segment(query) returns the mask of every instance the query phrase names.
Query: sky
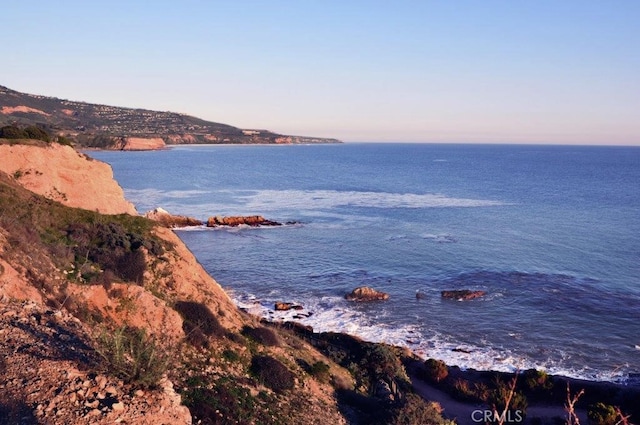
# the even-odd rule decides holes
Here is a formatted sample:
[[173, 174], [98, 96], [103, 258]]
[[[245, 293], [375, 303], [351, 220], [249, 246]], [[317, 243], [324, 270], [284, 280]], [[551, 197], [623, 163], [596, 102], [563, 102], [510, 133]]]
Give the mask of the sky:
[[0, 0], [2, 12], [0, 84], [19, 91], [93, 103], [179, 112], [248, 129], [266, 129], [285, 134], [338, 138], [345, 141], [606, 144], [640, 145], [640, 0], [516, 0], [384, 1], [334, 0], [136, 1], [68, 1]]

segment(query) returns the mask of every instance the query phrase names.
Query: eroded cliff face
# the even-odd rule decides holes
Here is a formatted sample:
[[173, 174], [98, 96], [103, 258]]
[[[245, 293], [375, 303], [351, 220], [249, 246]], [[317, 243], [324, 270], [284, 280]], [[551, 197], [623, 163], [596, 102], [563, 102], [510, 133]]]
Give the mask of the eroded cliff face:
[[[235, 306], [215, 280], [210, 277], [183, 243], [171, 230], [160, 227], [152, 231], [169, 248], [160, 254], [153, 254], [143, 248], [146, 267], [142, 282], [110, 281], [89, 285], [77, 275], [77, 267], [74, 263], [64, 264], [64, 252], [56, 259], [35, 240], [30, 244], [32, 235], [23, 235], [22, 227], [13, 227], [8, 209], [15, 203], [39, 201], [23, 190], [20, 194], [0, 204], [0, 288], [0, 312], [6, 310], [19, 319], [0, 322], [0, 335], [15, 335], [0, 344], [0, 354], [11, 352], [13, 343], [22, 343], [22, 333], [27, 323], [34, 335], [29, 343], [35, 346], [61, 344], [55, 331], [41, 341], [36, 335], [44, 335], [52, 325], [50, 320], [33, 322], [28, 314], [22, 316], [20, 303], [28, 302], [36, 317], [71, 317], [67, 311], [81, 318], [74, 323], [85, 342], [94, 331], [89, 324], [99, 318], [100, 323], [145, 329], [146, 333], [174, 349], [184, 340], [183, 319], [171, 304], [188, 301], [200, 303], [220, 316], [220, 323], [228, 329], [240, 329], [244, 322]], [[2, 365], [6, 377], [16, 376], [0, 392], [8, 404], [0, 403], [0, 422], [27, 415], [49, 423], [111, 423], [118, 419], [131, 423], [191, 423], [189, 410], [180, 405], [180, 397], [172, 389], [171, 382], [164, 380], [161, 392], [144, 392], [145, 396], [129, 399], [125, 393], [129, 387], [111, 379], [113, 391], [108, 397], [113, 403], [104, 403], [97, 394], [105, 392], [85, 368], [91, 368], [95, 359], [84, 365], [80, 358], [71, 366], [66, 358], [59, 360], [42, 360], [38, 352], [9, 357]], [[0, 145], [0, 171], [7, 174], [0, 183], [18, 186], [67, 206], [109, 214], [138, 214], [132, 204], [126, 201], [122, 190], [114, 179], [109, 165], [89, 158], [66, 146]], [[45, 395], [52, 391], [67, 394], [74, 400], [45, 400], [37, 394]], [[22, 365], [28, 363], [42, 372], [37, 374], [26, 371]], [[83, 382], [96, 386], [96, 393], [89, 396]], [[140, 406], [146, 400], [159, 404], [145, 411]], [[63, 370], [72, 370], [73, 380], [66, 379]], [[41, 406], [31, 413], [27, 405]], [[22, 388], [29, 388], [30, 394], [24, 394]]]
[[[265, 327], [257, 319], [242, 313], [173, 231], [140, 217], [124, 198], [107, 165], [62, 146], [1, 146], [0, 154], [0, 208], [0, 371], [6, 384], [0, 386], [0, 423], [12, 423], [26, 417], [35, 422], [56, 424], [83, 423], [189, 424], [193, 421], [235, 423], [252, 417], [250, 423], [345, 423], [334, 395], [335, 388], [351, 389], [355, 386], [348, 372], [294, 335]], [[155, 357], [171, 363], [154, 389], [140, 389], [116, 373], [100, 348], [100, 336], [114, 334], [126, 326], [140, 330], [155, 342]], [[122, 259], [140, 272], [121, 273]], [[321, 366], [326, 375], [311, 376], [310, 366]], [[128, 214], [107, 216], [85, 210]], [[259, 379], [249, 370], [261, 367]], [[20, 355], [10, 355], [21, 347]]]
[[52, 144], [46, 147], [19, 145], [0, 145], [0, 170], [14, 177], [16, 181], [26, 189], [68, 206], [87, 209], [105, 214], [125, 214], [137, 215], [135, 207], [124, 198], [123, 190], [114, 179], [111, 167], [107, 164], [98, 161], [90, 160], [70, 147], [57, 144]]
[[[220, 313], [222, 323], [233, 330], [243, 326], [244, 321], [236, 307], [218, 283], [206, 272], [183, 242], [171, 230], [158, 226], [153, 232], [156, 236], [172, 247], [161, 255], [151, 255], [145, 250], [146, 271], [140, 287], [128, 289], [126, 295], [137, 307], [135, 313], [121, 309], [116, 313], [115, 309], [120, 301], [113, 294], [121, 295], [122, 291], [112, 288], [108, 290], [99, 285], [89, 287], [73, 281], [65, 282], [65, 289], [71, 297], [84, 306], [118, 323], [127, 323], [146, 328], [151, 332], [179, 339], [182, 335], [180, 330], [182, 323], [178, 314], [167, 306], [167, 302], [190, 301], [202, 303], [215, 313]], [[0, 145], [0, 170], [12, 177], [15, 182], [26, 189], [68, 206], [90, 210], [105, 214], [137, 214], [133, 204], [125, 200], [123, 191], [114, 179], [110, 166], [79, 153], [67, 146], [54, 144], [49, 146]], [[34, 299], [36, 293], [33, 284], [29, 284], [25, 269], [20, 272], [0, 258], [0, 263], [4, 268], [0, 293], [15, 299]], [[55, 288], [60, 277], [43, 272], [39, 278], [50, 282], [49, 286]], [[0, 255], [6, 238], [0, 231]], [[56, 270], [55, 266], [49, 265], [49, 270]], [[39, 274], [32, 270], [31, 275]]]

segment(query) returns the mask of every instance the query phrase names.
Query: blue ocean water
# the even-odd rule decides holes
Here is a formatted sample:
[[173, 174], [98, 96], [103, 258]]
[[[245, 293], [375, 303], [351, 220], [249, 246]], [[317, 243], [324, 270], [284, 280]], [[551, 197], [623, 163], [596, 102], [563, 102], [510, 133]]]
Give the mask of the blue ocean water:
[[[177, 231], [202, 264], [241, 306], [276, 321], [302, 313], [298, 320], [319, 330], [345, 331], [371, 340], [405, 345], [424, 357], [435, 357], [460, 366], [481, 369], [512, 370], [535, 367], [570, 376], [601, 380], [623, 380], [640, 372], [640, 148], [621, 147], [395, 144], [343, 144], [278, 146], [182, 146], [156, 152], [89, 152], [93, 156], [111, 164], [118, 181], [140, 213], [159, 206], [173, 213], [205, 218], [214, 215], [262, 215], [273, 220], [298, 223], [276, 228], [193, 229]], [[344, 294], [363, 284], [390, 293], [390, 300], [372, 304], [353, 304], [343, 299]], [[485, 298], [464, 302], [441, 300], [441, 289], [482, 289], [488, 293]], [[293, 301], [306, 307], [302, 312], [273, 313], [274, 301]], [[417, 290], [427, 297], [417, 300]]]

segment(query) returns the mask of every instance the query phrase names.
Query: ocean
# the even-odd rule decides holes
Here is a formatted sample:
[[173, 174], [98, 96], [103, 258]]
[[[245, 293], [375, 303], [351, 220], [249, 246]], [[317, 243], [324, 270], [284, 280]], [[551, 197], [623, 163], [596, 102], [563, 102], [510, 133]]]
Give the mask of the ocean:
[[[216, 215], [261, 215], [280, 222], [296, 222], [280, 227], [211, 229], [202, 227], [177, 230], [179, 236], [240, 307], [273, 320], [296, 320], [320, 331], [339, 331], [357, 335], [367, 340], [406, 346], [424, 358], [431, 357], [465, 368], [508, 371], [536, 368], [552, 373], [584, 379], [640, 383], [640, 148], [568, 146], [399, 144], [350, 143], [331, 145], [254, 145], [178, 146], [162, 151], [136, 152], [91, 151], [89, 155], [112, 164], [116, 179], [140, 213], [157, 207], [202, 219]], [[345, 301], [344, 294], [363, 284], [391, 294], [388, 301], [361, 304]], [[487, 296], [469, 301], [442, 300], [440, 291], [453, 289], [484, 290]], [[272, 311], [276, 300], [301, 304], [305, 310], [285, 312]]]

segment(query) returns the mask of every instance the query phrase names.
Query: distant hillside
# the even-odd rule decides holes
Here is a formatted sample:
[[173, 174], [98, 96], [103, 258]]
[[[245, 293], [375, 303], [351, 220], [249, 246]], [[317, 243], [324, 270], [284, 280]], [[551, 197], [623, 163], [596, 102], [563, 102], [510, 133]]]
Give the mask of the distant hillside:
[[123, 148], [130, 139], [161, 139], [167, 144], [187, 144], [200, 143], [223, 144], [289, 144], [312, 143], [340, 143], [335, 139], [281, 135], [267, 130], [243, 129], [224, 124], [211, 122], [183, 114], [101, 105], [22, 93], [0, 86], [0, 126], [12, 124], [25, 125], [38, 125], [53, 133], [74, 139], [79, 145], [107, 148]]

